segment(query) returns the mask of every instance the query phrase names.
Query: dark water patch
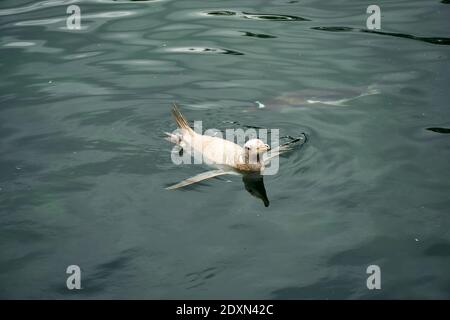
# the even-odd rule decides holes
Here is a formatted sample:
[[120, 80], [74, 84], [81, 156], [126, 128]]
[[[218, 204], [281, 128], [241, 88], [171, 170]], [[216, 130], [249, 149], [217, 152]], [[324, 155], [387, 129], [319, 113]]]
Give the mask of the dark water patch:
[[161, 0], [159, 0], [111, 0], [114, 2], [157, 2]]
[[[374, 257], [381, 257], [395, 259], [401, 259], [401, 256], [407, 255], [418, 251], [417, 243], [412, 239], [398, 239], [391, 237], [386, 237], [377, 237], [362, 245], [348, 250], [337, 253], [328, 259], [328, 265], [353, 266], [359, 266], [367, 264], [368, 261], [373, 261]], [[399, 254], [401, 248], [408, 248], [409, 252], [405, 251]]]
[[22, 222], [23, 223], [15, 223], [12, 227], [8, 226], [4, 226], [1, 228], [2, 236], [3, 241], [14, 241], [26, 244], [29, 243], [34, 243], [45, 240], [49, 236], [42, 233], [40, 229], [39, 231], [32, 229], [33, 227], [38, 229], [38, 226], [34, 224]]
[[430, 127], [432, 128], [428, 128], [425, 130], [427, 130], [438, 133], [445, 134], [450, 134], [450, 128]]
[[272, 14], [252, 13], [244, 12], [240, 12], [225, 10], [220, 11], [214, 11], [206, 12], [207, 15], [218, 16], [236, 16], [241, 17], [245, 19], [263, 20], [278, 21], [312, 21], [308, 19], [298, 16], [288, 15]]
[[68, 120], [75, 119], [81, 119], [80, 124], [83, 125], [110, 125], [116, 122], [124, 120], [130, 118], [130, 114], [131, 116], [136, 109], [133, 107], [121, 107], [123, 108], [108, 109], [100, 110], [85, 112], [74, 113], [64, 118]]
[[398, 90], [399, 93], [404, 95], [420, 97], [424, 95], [424, 92], [418, 88], [407, 87], [403, 87]]
[[362, 246], [354, 248], [344, 251], [337, 253], [333, 256], [329, 258], [328, 263], [330, 265], [360, 266], [367, 262], [372, 260], [374, 256], [381, 257], [379, 256], [384, 256], [388, 253], [384, 252], [385, 248], [382, 244], [390, 243], [392, 248], [388, 250], [391, 255], [395, 250], [392, 244], [392, 239], [377, 239]]
[[297, 16], [287, 15], [264, 14], [263, 14], [243, 12], [244, 18], [258, 20], [282, 21], [312, 21], [309, 19]]
[[[97, 265], [92, 272], [86, 272], [88, 275], [85, 281], [90, 284], [82, 289], [82, 293], [87, 295], [98, 294], [108, 289], [108, 287], [130, 278], [132, 269], [132, 262], [138, 254], [138, 250], [132, 249], [124, 250], [115, 257], [108, 261]], [[51, 288], [63, 294], [67, 293], [67, 288], [60, 286], [56, 288]]]
[[219, 16], [232, 16], [237, 14], [236, 12], [232, 11], [212, 11], [207, 13], [208, 15]]
[[18, 160], [0, 160], [0, 172], [1, 182], [10, 181], [14, 180], [23, 176], [29, 176], [38, 172], [43, 169], [42, 166], [29, 162], [25, 163], [23, 159]]
[[19, 270], [28, 266], [30, 261], [36, 260], [41, 257], [46, 255], [41, 251], [36, 251], [34, 252], [28, 253], [18, 258], [11, 259], [6, 261], [3, 261], [0, 265], [0, 273], [3, 274], [8, 273], [14, 270]]
[[67, 175], [56, 176], [52, 174], [48, 175], [42, 176], [41, 180], [50, 183], [44, 185], [40, 184], [31, 186], [26, 184], [13, 184], [3, 185], [0, 195], [0, 211], [3, 210], [7, 212], [8, 208], [15, 208], [15, 210], [19, 210], [26, 209], [48, 204], [64, 194], [73, 194], [77, 192], [92, 190], [93, 184], [91, 183], [76, 181], [67, 177]]
[[237, 55], [243, 55], [245, 54], [234, 50], [218, 48], [202, 47], [189, 47], [187, 48], [171, 48], [166, 51], [185, 53], [190, 53], [211, 54], [218, 54]]
[[92, 275], [92, 278], [96, 280], [101, 279], [105, 279], [113, 275], [113, 273], [118, 271], [127, 267], [132, 259], [133, 259], [134, 253], [133, 251], [123, 253], [121, 256], [116, 257], [109, 261], [101, 264], [97, 266], [95, 271]]
[[420, 37], [412, 35], [399, 33], [394, 33], [384, 32], [372, 30], [366, 30], [362, 29], [361, 32], [371, 33], [383, 35], [392, 36], [401, 38], [405, 38], [434, 44], [441, 45], [450, 45], [450, 38], [429, 37]]
[[270, 35], [264, 34], [259, 34], [250, 32], [242, 31], [241, 31], [244, 35], [244, 36], [260, 38], [268, 39], [269, 38], [276, 38], [278, 37]]
[[446, 4], [450, 4], [450, 0], [442, 0], [441, 3]]
[[210, 51], [221, 54], [236, 55], [245, 55], [242, 53], [234, 50], [224, 49], [213, 49], [207, 48], [203, 51], [207, 52]]
[[258, 126], [252, 125], [250, 125], [242, 124], [237, 121], [223, 121], [223, 123], [226, 123], [234, 125], [237, 127], [251, 128], [256, 129], [263, 129], [263, 128]]
[[19, 131], [17, 129], [9, 128], [11, 127], [6, 127], [2, 125], [0, 125], [0, 136], [2, 139], [3, 140], [8, 137]]
[[427, 248], [424, 253], [428, 256], [448, 257], [450, 256], [450, 244], [448, 243], [437, 243]]
[[37, 190], [36, 193], [40, 193], [40, 197], [42, 197], [44, 192], [53, 195], [53, 196], [48, 197], [51, 201], [54, 195], [57, 197], [63, 194], [72, 194], [76, 192], [83, 192], [91, 190], [94, 186], [94, 183], [83, 182], [81, 181], [77, 181], [74, 179], [68, 179], [67, 176], [59, 176], [51, 174], [43, 176], [38, 180], [43, 181], [50, 183], [44, 187], [41, 187], [40, 190]]
[[198, 272], [192, 272], [185, 275], [188, 285], [185, 289], [192, 289], [196, 288], [205, 284], [208, 279], [211, 279], [216, 276], [217, 272], [217, 268], [215, 267], [210, 267], [205, 269]]
[[236, 223], [231, 225], [230, 224], [229, 229], [234, 230], [243, 230], [248, 229], [251, 227], [247, 224], [241, 223]]
[[[390, 287], [389, 290], [367, 290], [366, 283], [366, 279], [359, 278], [356, 276], [337, 276], [323, 278], [309, 285], [303, 286], [291, 286], [278, 289], [271, 292], [274, 299], [342, 299], [342, 297], [364, 299], [397, 299], [402, 296], [402, 290], [396, 287]], [[427, 284], [428, 282], [437, 281], [434, 277], [428, 276], [424, 276], [415, 283]], [[403, 281], [403, 285], [409, 288], [414, 281]]]
[[354, 28], [348, 27], [334, 26], [332, 27], [312, 27], [311, 29], [315, 30], [333, 32], [360, 32], [377, 34], [382, 35], [391, 36], [401, 38], [405, 38], [425, 42], [440, 45], [450, 45], [450, 38], [430, 37], [420, 37], [412, 35], [400, 33], [385, 32], [381, 31]]
[[200, 282], [196, 284], [185, 288], [189, 290], [190, 289], [194, 289], [203, 285], [204, 284], [206, 283], [204, 282]]
[[[189, 283], [193, 283], [201, 281], [202, 284], [204, 280], [210, 279], [215, 276], [217, 272], [216, 273], [217, 268], [215, 267], [210, 267], [197, 272], [186, 273], [188, 274], [184, 275]], [[193, 287], [200, 285], [198, 284]]]
[[313, 27], [310, 29], [322, 31], [335, 32], [344, 32], [353, 31], [357, 31], [357, 29], [348, 27], [342, 27], [336, 26], [338, 27]]
[[358, 289], [362, 286], [358, 286], [358, 282], [347, 277], [340, 276], [335, 278], [323, 278], [312, 284], [304, 286], [289, 286], [272, 291], [271, 294], [274, 299], [338, 299], [344, 296], [349, 297]]

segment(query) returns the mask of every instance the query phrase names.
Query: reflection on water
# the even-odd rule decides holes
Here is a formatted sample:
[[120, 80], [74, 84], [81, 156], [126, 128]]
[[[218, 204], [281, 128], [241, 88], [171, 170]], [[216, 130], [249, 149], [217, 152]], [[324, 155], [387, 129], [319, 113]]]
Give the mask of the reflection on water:
[[316, 30], [334, 32], [363, 32], [384, 35], [392, 36], [401, 38], [405, 38], [415, 40], [441, 45], [450, 45], [450, 38], [430, 37], [420, 37], [408, 34], [397, 33], [389, 32], [385, 32], [374, 30], [359, 29], [346, 27], [313, 27], [312, 29]]
[[[0, 2], [0, 212], [0, 298], [448, 298], [450, 293], [448, 216], [449, 164], [449, 68], [448, 1], [381, 1], [381, 31], [364, 30], [367, 4], [351, 1], [278, 1], [252, 0], [219, 2], [159, 0], [151, 1], [76, 0], [56, 1], [4, 0]], [[310, 138], [306, 146], [280, 158], [280, 170], [276, 175], [253, 179], [229, 176], [229, 181], [174, 193], [164, 189], [166, 182], [192, 175], [191, 168], [175, 166], [170, 159], [170, 149], [161, 136], [175, 127], [167, 114], [176, 100], [207, 128], [277, 128], [284, 137], [306, 132]], [[73, 263], [82, 267], [82, 291], [67, 292], [65, 268]], [[366, 290], [366, 267], [372, 263], [381, 266], [383, 289], [379, 292]], [[80, 5], [82, 29], [69, 31], [66, 26], [68, 4]], [[259, 198], [253, 202], [246, 190]]]
[[450, 129], [448, 128], [442, 128], [434, 127], [432, 128], [427, 128], [427, 130], [432, 131], [437, 133], [441, 133], [446, 134], [450, 133]]
[[189, 47], [191, 48], [167, 48], [166, 50], [171, 52], [190, 53], [217, 53], [222, 54], [239, 55], [243, 55], [243, 53], [232, 50], [216, 48], [195, 48]]
[[261, 20], [284, 21], [310, 21], [309, 19], [303, 18], [298, 16], [284, 15], [264, 14], [256, 13], [241, 12], [229, 11], [211, 11], [206, 13], [207, 15], [218, 16], [232, 16], [241, 17], [247, 19]]
[[246, 190], [253, 196], [262, 200], [266, 208], [267, 207], [268, 207], [270, 203], [268, 198], [266, 192], [263, 179], [263, 176], [259, 175], [243, 175], [242, 179], [244, 183], [245, 187]]

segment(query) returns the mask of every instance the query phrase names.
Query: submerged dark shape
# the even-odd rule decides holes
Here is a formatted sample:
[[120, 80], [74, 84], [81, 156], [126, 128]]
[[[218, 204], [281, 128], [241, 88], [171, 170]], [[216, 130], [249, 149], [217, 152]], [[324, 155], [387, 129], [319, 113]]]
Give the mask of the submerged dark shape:
[[243, 55], [245, 54], [234, 50], [233, 50], [218, 48], [198, 47], [193, 47], [191, 48], [187, 48], [177, 49], [177, 51], [182, 52], [202, 53], [215, 54], [219, 54], [238, 55]]
[[445, 134], [450, 134], [450, 128], [430, 127], [432, 128], [428, 128], [425, 130], [427, 130], [438, 133]]
[[244, 35], [245, 36], [261, 38], [276, 38], [276, 36], [269, 35], [265, 34], [255, 33], [245, 31], [241, 31]]
[[263, 178], [263, 176], [258, 173], [254, 173], [256, 174], [246, 174], [242, 176], [242, 180], [244, 184], [246, 190], [253, 196], [262, 200], [264, 204], [265, 207], [268, 207], [270, 203], [265, 189]]
[[377, 34], [410, 39], [425, 42], [440, 45], [450, 45], [450, 38], [430, 37], [420, 37], [408, 34], [388, 32], [373, 30], [355, 28], [347, 27], [335, 26], [330, 27], [312, 27], [311, 29], [315, 30], [333, 32], [360, 32]]
[[244, 16], [244, 18], [251, 19], [263, 20], [282, 21], [312, 21], [310, 20], [302, 17], [289, 15], [267, 14], [251, 13], [246, 12], [242, 12]]
[[394, 33], [384, 32], [373, 30], [364, 30], [364, 29], [360, 32], [373, 33], [383, 35], [393, 36], [395, 37], [406, 38], [425, 42], [440, 45], [450, 45], [450, 38], [430, 37], [420, 37], [412, 35], [399, 33]]
[[335, 26], [337, 27], [331, 26], [333, 27], [313, 27], [310, 29], [322, 31], [337, 32], [343, 32], [354, 31], [358, 31], [358, 29], [349, 27], [345, 27]]
[[207, 13], [208, 15], [223, 16], [227, 16], [236, 15], [236, 12], [232, 11], [228, 11], [225, 10], [221, 11], [212, 11]]
[[218, 10], [216, 11], [212, 11], [206, 12], [207, 15], [218, 16], [236, 16], [247, 19], [263, 20], [280, 21], [310, 21], [309, 19], [297, 16], [289, 15], [271, 14], [257, 13], [239, 12], [227, 10]]
[[218, 52], [222, 54], [237, 55], [243, 55], [245, 54], [234, 50], [224, 49], [222, 49], [222, 52]]

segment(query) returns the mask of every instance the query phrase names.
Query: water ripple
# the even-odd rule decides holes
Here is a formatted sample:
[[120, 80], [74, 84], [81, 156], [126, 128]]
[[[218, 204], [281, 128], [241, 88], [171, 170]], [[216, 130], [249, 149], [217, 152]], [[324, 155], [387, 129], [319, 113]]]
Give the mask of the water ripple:
[[271, 38], [278, 38], [275, 36], [259, 33], [255, 33], [246, 31], [240, 31], [242, 32], [244, 36], [260, 38], [268, 39]]
[[427, 130], [438, 133], [445, 134], [450, 134], [450, 128], [433, 127], [429, 128], [427, 128]]
[[269, 14], [255, 13], [244, 12], [234, 11], [223, 10], [221, 11], [212, 11], [206, 12], [206, 15], [217, 16], [235, 16], [241, 18], [257, 20], [283, 21], [312, 21], [302, 17], [290, 15]]
[[239, 55], [243, 55], [245, 54], [234, 50], [232, 50], [219, 48], [203, 47], [179, 47], [175, 48], [168, 48], [164, 50], [171, 52], [186, 53], [191, 53], [210, 54], [218, 54]]
[[297, 16], [285, 15], [262, 14], [254, 13], [249, 13], [243, 12], [245, 18], [250, 19], [261, 20], [282, 21], [311, 21], [311, 20], [301, 17]]
[[384, 35], [402, 38], [406, 38], [434, 44], [441, 45], [450, 45], [450, 38], [432, 37], [420, 37], [412, 35], [400, 33], [385, 32], [373, 30], [362, 29], [347, 27], [334, 26], [332, 27], [312, 27], [311, 29], [315, 30], [333, 32], [360, 32]]

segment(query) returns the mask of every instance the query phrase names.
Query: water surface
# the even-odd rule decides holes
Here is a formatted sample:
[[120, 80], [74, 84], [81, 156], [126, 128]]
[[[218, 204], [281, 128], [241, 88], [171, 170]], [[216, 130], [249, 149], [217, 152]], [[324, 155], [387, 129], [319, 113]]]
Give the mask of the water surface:
[[[377, 1], [382, 11], [381, 31], [366, 31], [367, 4], [359, 1], [287, 1], [275, 0], [207, 1], [3, 0], [0, 6], [0, 298], [270, 298], [307, 299], [450, 298], [450, 188], [449, 35], [450, 7], [446, 1]], [[198, 166], [175, 166], [170, 160], [171, 147], [162, 134], [175, 128], [169, 108], [176, 100], [189, 120], [202, 120], [205, 128], [251, 127], [278, 128], [282, 136], [308, 133], [307, 145], [281, 159], [279, 174], [264, 178], [270, 207], [246, 192], [240, 178], [224, 176], [178, 191], [168, 191], [163, 188], [206, 169]], [[82, 291], [67, 291], [65, 269], [74, 263], [82, 268]], [[382, 274], [382, 290], [367, 290], [366, 266], [379, 264]], [[66, 30], [66, 9], [71, 3], [80, 6], [82, 30]], [[377, 94], [365, 95], [341, 105], [307, 103], [314, 98], [339, 99], [358, 95], [368, 88], [376, 88]]]

